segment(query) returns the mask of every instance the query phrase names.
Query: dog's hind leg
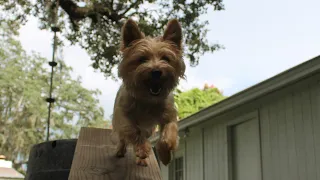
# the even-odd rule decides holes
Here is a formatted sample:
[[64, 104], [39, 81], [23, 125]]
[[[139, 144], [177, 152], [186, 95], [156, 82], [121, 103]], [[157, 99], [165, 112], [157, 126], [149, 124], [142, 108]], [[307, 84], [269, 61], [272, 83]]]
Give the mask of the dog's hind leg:
[[126, 150], [127, 146], [125, 140], [121, 139], [118, 144], [117, 147], [116, 156], [120, 158], [123, 157], [124, 157], [125, 153], [126, 155], [127, 148]]

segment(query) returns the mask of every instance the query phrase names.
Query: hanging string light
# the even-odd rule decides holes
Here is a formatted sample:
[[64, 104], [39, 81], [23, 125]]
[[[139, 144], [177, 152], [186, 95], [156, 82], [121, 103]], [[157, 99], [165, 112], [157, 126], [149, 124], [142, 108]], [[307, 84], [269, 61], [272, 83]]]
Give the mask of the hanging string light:
[[50, 9], [51, 23], [51, 30], [54, 34], [53, 40], [53, 44], [52, 61], [48, 62], [51, 67], [50, 85], [49, 96], [46, 100], [49, 103], [48, 108], [47, 130], [47, 139], [45, 140], [49, 141], [50, 137], [50, 123], [52, 107], [54, 102], [55, 102], [55, 98], [52, 95], [53, 87], [53, 83], [54, 67], [58, 66], [57, 65], [57, 62], [55, 62], [55, 58], [57, 46], [57, 32], [61, 31], [57, 24], [57, 16], [59, 4], [59, 0], [56, 0], [52, 5]]

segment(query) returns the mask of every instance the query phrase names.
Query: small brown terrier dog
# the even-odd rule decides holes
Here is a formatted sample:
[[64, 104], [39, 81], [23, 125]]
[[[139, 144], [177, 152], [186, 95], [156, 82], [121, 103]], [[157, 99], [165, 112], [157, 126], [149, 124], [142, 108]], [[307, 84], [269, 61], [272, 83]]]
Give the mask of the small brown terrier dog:
[[132, 144], [137, 157], [137, 164], [143, 166], [147, 166], [146, 158], [148, 157], [152, 147], [148, 139], [154, 132], [156, 125], [160, 125], [160, 138], [156, 146], [157, 151], [160, 159], [164, 165], [168, 165], [171, 160], [171, 151], [176, 150], [178, 143], [177, 111], [174, 105], [173, 89], [179, 84], [179, 79], [185, 77], [185, 64], [182, 58], [182, 30], [179, 22], [175, 19], [169, 21], [165, 30], [163, 36], [154, 38], [146, 37], [140, 30], [135, 22], [131, 18], [123, 25], [122, 34], [121, 51], [123, 55], [123, 59], [120, 63], [118, 69], [118, 76], [122, 79], [123, 83], [119, 89], [115, 100], [112, 124], [114, 132], [118, 135], [119, 139], [116, 155], [121, 158], [125, 155], [127, 145]]

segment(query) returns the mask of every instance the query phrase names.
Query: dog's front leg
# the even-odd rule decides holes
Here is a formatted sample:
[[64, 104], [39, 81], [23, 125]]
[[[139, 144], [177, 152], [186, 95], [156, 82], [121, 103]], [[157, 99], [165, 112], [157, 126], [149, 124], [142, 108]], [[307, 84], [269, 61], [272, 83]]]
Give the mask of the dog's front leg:
[[138, 134], [136, 134], [136, 139], [134, 148], [137, 158], [137, 163], [138, 165], [147, 166], [146, 158], [148, 158], [152, 147], [150, 142], [149, 142], [147, 138], [147, 134], [145, 132], [141, 131], [140, 130]]
[[146, 158], [148, 157], [151, 150], [151, 145], [149, 141], [147, 140], [148, 134], [148, 132], [143, 131], [130, 121], [128, 117], [125, 116], [122, 112], [120, 108], [119, 108], [115, 110], [113, 122], [114, 128], [114, 130], [118, 133], [119, 139], [119, 143], [118, 141], [116, 156], [118, 157], [122, 157], [124, 156], [126, 152], [126, 148], [128, 144], [132, 144], [134, 148], [135, 155], [137, 156], [137, 164], [139, 165], [146, 166], [147, 164]]
[[172, 121], [165, 124], [163, 124], [160, 126], [161, 130], [161, 135], [159, 140], [157, 143], [156, 147], [159, 154], [159, 157], [162, 162], [164, 165], [168, 165], [171, 160], [171, 152], [172, 150], [176, 150], [178, 146], [178, 130], [177, 121]]

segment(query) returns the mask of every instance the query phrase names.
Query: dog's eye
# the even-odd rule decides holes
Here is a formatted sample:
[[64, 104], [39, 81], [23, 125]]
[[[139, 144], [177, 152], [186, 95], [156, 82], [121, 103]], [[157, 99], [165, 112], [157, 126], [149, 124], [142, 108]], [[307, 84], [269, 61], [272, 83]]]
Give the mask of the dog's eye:
[[140, 57], [139, 60], [140, 63], [143, 63], [147, 61], [147, 57], [143, 56], [144, 57]]
[[167, 56], [163, 56], [162, 59], [163, 60], [169, 62], [170, 60]]

